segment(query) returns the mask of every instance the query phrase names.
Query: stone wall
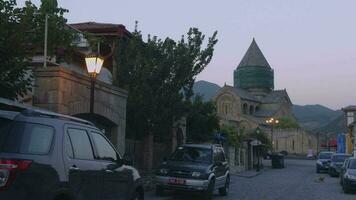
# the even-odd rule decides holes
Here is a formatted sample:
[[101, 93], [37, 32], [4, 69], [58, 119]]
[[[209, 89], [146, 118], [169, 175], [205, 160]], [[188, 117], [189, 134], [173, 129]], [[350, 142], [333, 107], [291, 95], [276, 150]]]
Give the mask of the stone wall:
[[276, 129], [273, 134], [274, 142], [274, 149], [278, 152], [282, 151], [286, 151], [290, 154], [294, 154], [305, 155], [307, 154], [309, 149], [313, 149], [313, 153], [317, 151], [317, 140], [315, 136], [306, 132], [301, 129]]
[[[48, 67], [34, 70], [35, 84], [33, 102], [34, 106], [46, 109], [63, 114], [70, 115], [77, 115], [88, 114], [90, 109], [90, 78], [63, 67]], [[94, 113], [104, 119], [114, 126], [110, 127], [112, 143], [117, 147], [120, 153], [124, 153], [125, 145], [126, 110], [127, 91], [105, 83], [97, 80], [95, 88]]]

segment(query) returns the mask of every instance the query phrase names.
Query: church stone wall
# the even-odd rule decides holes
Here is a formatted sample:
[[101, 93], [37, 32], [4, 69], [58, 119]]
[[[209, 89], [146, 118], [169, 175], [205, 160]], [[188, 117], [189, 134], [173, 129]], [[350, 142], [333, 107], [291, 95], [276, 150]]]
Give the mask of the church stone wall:
[[299, 129], [277, 129], [273, 131], [274, 145], [274, 149], [278, 152], [282, 151], [286, 151], [290, 154], [305, 155], [307, 154], [309, 149], [312, 149], [315, 153], [317, 149], [317, 140], [315, 136], [304, 131], [305, 130]]

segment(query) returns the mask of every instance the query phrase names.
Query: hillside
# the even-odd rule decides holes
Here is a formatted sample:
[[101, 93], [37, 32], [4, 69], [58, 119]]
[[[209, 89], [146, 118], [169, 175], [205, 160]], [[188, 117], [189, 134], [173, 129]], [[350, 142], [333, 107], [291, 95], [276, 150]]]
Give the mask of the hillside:
[[193, 89], [194, 93], [199, 95], [203, 96], [204, 101], [209, 101], [217, 92], [221, 87], [218, 85], [217, 84], [205, 81], [198, 81], [194, 83]]
[[306, 129], [311, 131], [320, 129], [323, 127], [325, 127], [332, 122], [338, 118], [342, 117], [344, 112], [340, 111], [335, 111], [324, 106], [320, 105], [308, 105], [302, 106], [298, 105], [294, 105], [293, 108], [293, 112], [301, 126]]

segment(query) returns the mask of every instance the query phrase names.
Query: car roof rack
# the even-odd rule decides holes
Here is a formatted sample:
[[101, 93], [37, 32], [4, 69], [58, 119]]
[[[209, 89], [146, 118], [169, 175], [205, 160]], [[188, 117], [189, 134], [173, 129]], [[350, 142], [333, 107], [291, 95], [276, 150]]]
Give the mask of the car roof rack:
[[43, 110], [37, 109], [26, 109], [22, 111], [21, 114], [27, 116], [37, 116], [53, 118], [70, 121], [87, 125], [94, 126], [95, 126], [92, 122], [82, 119], [70, 116], [57, 113]]

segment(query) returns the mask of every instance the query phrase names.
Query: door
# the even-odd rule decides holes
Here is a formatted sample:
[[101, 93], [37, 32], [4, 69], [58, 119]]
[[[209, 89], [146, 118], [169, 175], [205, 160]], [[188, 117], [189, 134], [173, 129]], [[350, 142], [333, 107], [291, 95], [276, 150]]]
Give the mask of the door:
[[216, 173], [216, 185], [217, 187], [221, 187], [225, 185], [225, 177], [228, 166], [227, 166], [228, 164], [225, 157], [223, 150], [220, 148], [215, 148], [214, 151], [214, 158], [216, 165], [216, 169], [215, 167]]
[[132, 187], [133, 187], [133, 180], [132, 173], [127, 166], [121, 164], [120, 157], [109, 141], [100, 133], [92, 130], [91, 135], [95, 147], [95, 151], [96, 159], [100, 160], [103, 167], [102, 173], [103, 175], [103, 182], [101, 194], [100, 199], [105, 200], [112, 200], [129, 199]]
[[102, 168], [102, 164], [94, 159], [93, 148], [87, 131], [78, 127], [67, 127], [65, 136], [64, 140], [65, 152], [64, 157], [66, 170], [68, 175], [69, 186], [73, 195], [75, 196], [77, 200], [95, 200], [100, 199], [99, 196], [102, 179], [100, 175]]

